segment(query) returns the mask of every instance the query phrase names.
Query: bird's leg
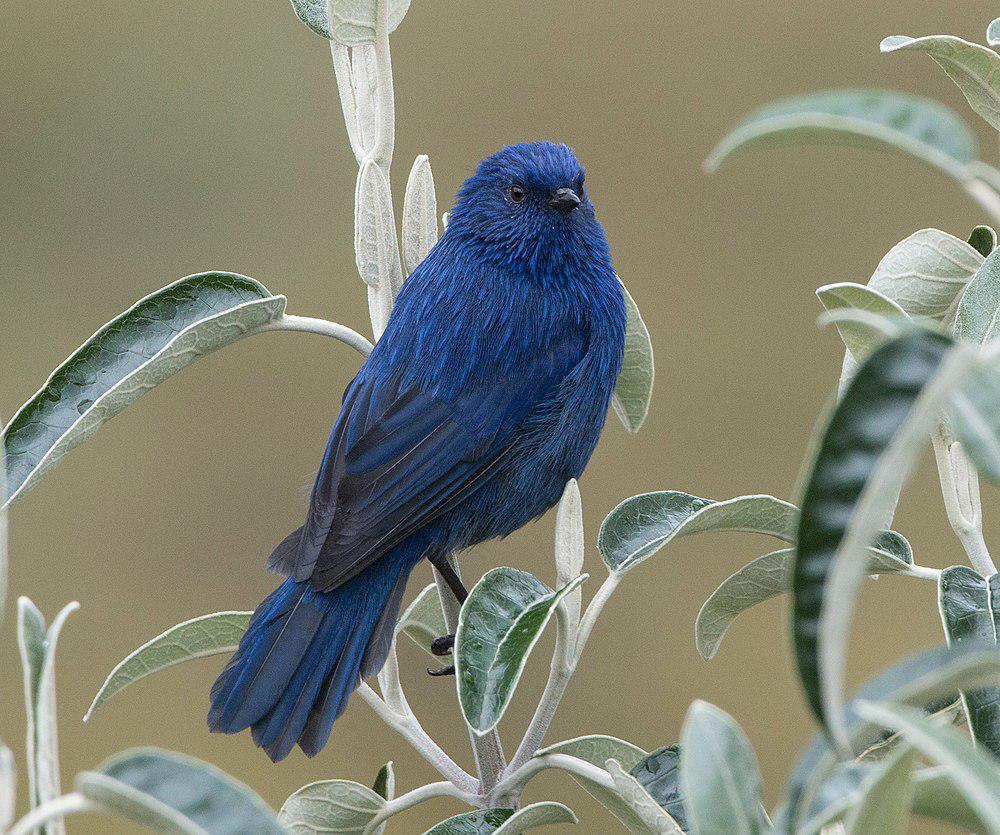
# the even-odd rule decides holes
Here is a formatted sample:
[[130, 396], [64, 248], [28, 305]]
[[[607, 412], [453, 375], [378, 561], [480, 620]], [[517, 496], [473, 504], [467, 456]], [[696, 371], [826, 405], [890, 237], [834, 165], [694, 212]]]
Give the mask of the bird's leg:
[[[429, 557], [430, 561], [444, 579], [460, 604], [463, 604], [468, 597], [468, 592], [461, 580], [448, 561], [446, 555], [441, 554]], [[450, 634], [434, 639], [431, 645], [431, 652], [436, 655], [448, 655], [454, 647], [455, 635]], [[455, 665], [449, 665], [437, 670], [428, 669], [428, 673], [433, 676], [455, 675]]]

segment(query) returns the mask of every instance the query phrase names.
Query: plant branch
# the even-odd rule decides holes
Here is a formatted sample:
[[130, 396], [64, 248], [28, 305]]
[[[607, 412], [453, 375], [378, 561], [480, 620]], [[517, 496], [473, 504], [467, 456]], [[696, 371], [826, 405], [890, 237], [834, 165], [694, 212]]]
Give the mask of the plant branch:
[[[496, 728], [484, 735], [480, 736], [467, 726], [470, 742], [476, 762], [480, 783], [480, 794], [485, 798], [491, 794], [507, 765]], [[451, 634], [457, 634], [460, 605], [442, 575], [434, 568], [434, 575], [441, 605], [447, 627]], [[448, 560], [456, 574], [460, 576], [457, 562], [452, 554]]]
[[45, 825], [57, 819], [74, 813], [99, 811], [100, 807], [76, 791], [53, 799], [34, 809], [19, 820], [7, 831], [7, 835], [28, 835], [39, 830]]
[[973, 567], [986, 578], [996, 573], [996, 568], [990, 555], [983, 536], [982, 515], [978, 475], [957, 441], [953, 439], [944, 425], [939, 425], [932, 436], [932, 441], [948, 520], [966, 552]]
[[575, 643], [575, 662], [579, 661], [596, 621], [608, 600], [621, 582], [621, 575], [616, 572], [609, 572], [609, 574], [589, 604], [581, 620]]
[[[330, 44], [331, 53], [344, 120], [351, 148], [359, 163], [365, 158], [365, 152], [361, 138], [357, 113], [357, 105], [351, 73], [351, 62], [348, 47], [338, 43], [331, 39]], [[330, 2], [327, 6], [328, 21], [331, 17]]]
[[607, 771], [586, 761], [570, 755], [553, 753], [534, 757], [502, 780], [496, 790], [496, 796], [504, 796], [519, 793], [531, 778], [545, 769], [558, 768], [599, 784], [613, 791], [615, 790], [613, 780]]
[[361, 334], [346, 326], [333, 322], [317, 318], [285, 314], [277, 319], [261, 327], [261, 331], [297, 331], [316, 334], [334, 338], [350, 346], [366, 357], [370, 354], [374, 347], [370, 341]]
[[478, 797], [460, 790], [451, 782], [445, 781], [430, 784], [420, 787], [404, 794], [388, 802], [365, 827], [362, 835], [369, 835], [379, 829], [380, 825], [390, 817], [427, 800], [439, 797], [452, 797], [472, 806], [477, 806]]
[[527, 762], [537, 751], [546, 735], [577, 664], [576, 637], [573, 633], [572, 617], [561, 600], [556, 609], [556, 640], [551, 663], [549, 677], [532, 719], [517, 750], [511, 760], [507, 772], [513, 772]]
[[389, 0], [376, 0], [375, 50], [377, 86], [377, 125], [376, 138], [372, 156], [388, 179], [392, 161], [394, 142], [394, 90], [392, 73], [388, 23], [389, 9]]
[[478, 787], [477, 781], [453, 761], [448, 755], [425, 731], [413, 715], [401, 715], [392, 710], [378, 694], [366, 683], [362, 681], [357, 691], [363, 700], [370, 705], [384, 722], [406, 739], [415, 750], [422, 756], [443, 776], [450, 781], [460, 790], [474, 793]]

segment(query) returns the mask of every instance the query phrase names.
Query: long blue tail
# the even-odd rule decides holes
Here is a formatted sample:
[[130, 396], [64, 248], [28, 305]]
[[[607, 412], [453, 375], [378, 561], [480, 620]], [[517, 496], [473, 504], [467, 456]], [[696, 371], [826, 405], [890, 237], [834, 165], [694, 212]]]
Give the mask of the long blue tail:
[[328, 593], [315, 592], [309, 581], [285, 580], [257, 609], [237, 650], [213, 686], [208, 723], [212, 732], [235, 733], [251, 727], [254, 741], [276, 762], [286, 757], [297, 743], [308, 756], [314, 756], [327, 743], [334, 721], [342, 714], [361, 677], [377, 673], [386, 659], [406, 582], [414, 562], [402, 548], [390, 553], [347, 582]]

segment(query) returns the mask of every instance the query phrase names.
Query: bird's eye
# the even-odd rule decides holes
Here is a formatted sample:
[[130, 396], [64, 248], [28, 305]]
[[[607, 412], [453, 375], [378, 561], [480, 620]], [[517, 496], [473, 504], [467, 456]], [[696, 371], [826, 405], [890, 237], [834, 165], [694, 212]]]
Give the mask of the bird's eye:
[[526, 198], [526, 190], [521, 186], [517, 184], [509, 186], [508, 195], [511, 201], [515, 203], [520, 203]]

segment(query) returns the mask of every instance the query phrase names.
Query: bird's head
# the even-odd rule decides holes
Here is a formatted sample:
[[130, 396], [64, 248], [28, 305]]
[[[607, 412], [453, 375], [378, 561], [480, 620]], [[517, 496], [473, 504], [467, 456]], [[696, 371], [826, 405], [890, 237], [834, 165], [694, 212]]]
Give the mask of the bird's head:
[[587, 194], [584, 170], [568, 146], [549, 142], [529, 142], [510, 146], [484, 159], [460, 191], [449, 221], [449, 232], [477, 242], [488, 255], [508, 268], [540, 276], [562, 273], [583, 264], [610, 263], [606, 239]]

